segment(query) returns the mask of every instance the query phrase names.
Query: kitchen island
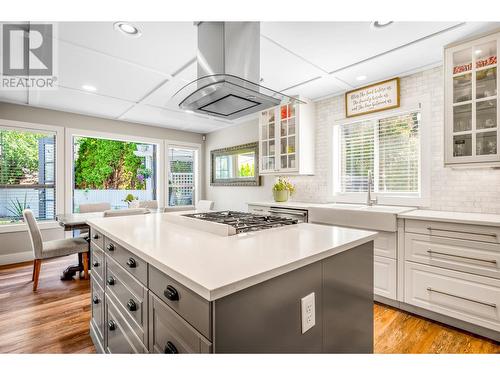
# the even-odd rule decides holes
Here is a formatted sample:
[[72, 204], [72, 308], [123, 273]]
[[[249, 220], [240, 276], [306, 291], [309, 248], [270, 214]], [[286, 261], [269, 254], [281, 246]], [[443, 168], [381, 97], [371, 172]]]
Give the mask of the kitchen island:
[[91, 230], [92, 284], [92, 306], [91, 335], [98, 352], [113, 353], [128, 352], [148, 353], [230, 353], [302, 352], [317, 353], [371, 353], [373, 348], [373, 242], [376, 232], [305, 223], [228, 236], [211, 233], [171, 220], [177, 212], [88, 220]]

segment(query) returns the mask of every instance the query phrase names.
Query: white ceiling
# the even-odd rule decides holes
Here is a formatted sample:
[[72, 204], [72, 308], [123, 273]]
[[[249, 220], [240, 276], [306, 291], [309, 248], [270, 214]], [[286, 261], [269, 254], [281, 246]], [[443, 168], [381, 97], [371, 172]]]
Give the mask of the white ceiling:
[[[191, 22], [157, 22], [135, 23], [143, 33], [139, 38], [128, 37], [114, 30], [112, 22], [62, 22], [57, 24], [57, 67], [58, 89], [49, 91], [0, 91], [0, 100], [10, 102], [141, 123], [202, 133], [208, 133], [235, 123], [180, 111], [170, 100], [175, 92], [196, 78], [196, 27]], [[500, 27], [500, 23], [422, 22], [396, 22], [384, 29], [373, 29], [370, 22], [262, 22], [261, 27], [261, 75], [264, 86], [292, 95], [302, 95], [313, 100], [342, 93], [355, 87], [395, 76], [399, 76], [441, 64], [443, 46], [470, 36]], [[95, 86], [98, 90], [92, 93], [81, 89], [84, 84]], [[355, 79], [363, 74], [368, 78], [361, 83]]]

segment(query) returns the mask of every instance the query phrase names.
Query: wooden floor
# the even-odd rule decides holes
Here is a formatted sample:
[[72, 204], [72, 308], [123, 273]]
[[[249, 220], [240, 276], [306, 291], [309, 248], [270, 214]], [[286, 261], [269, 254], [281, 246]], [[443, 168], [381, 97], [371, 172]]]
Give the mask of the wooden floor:
[[[32, 270], [32, 262], [9, 266], [0, 266], [0, 353], [95, 353], [89, 334], [90, 306], [89, 280], [60, 281], [59, 277], [66, 266], [76, 263], [76, 255], [42, 263], [38, 292], [32, 292], [31, 274]], [[500, 345], [491, 341], [398, 310], [384, 305], [374, 304], [375, 353], [500, 353]]]

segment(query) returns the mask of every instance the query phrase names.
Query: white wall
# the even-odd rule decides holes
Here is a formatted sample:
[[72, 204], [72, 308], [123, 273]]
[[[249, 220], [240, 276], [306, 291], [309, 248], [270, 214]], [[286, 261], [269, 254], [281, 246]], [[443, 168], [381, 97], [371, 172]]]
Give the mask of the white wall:
[[[167, 139], [173, 141], [196, 143], [203, 144], [201, 134], [126, 122], [81, 115], [58, 111], [0, 102], [0, 119], [58, 126], [68, 128], [87, 130], [124, 135], [158, 139]], [[5, 232], [4, 228], [0, 228], [0, 264], [14, 263], [32, 259], [31, 247], [28, 235], [25, 230], [19, 231]], [[64, 233], [62, 229], [54, 225], [49, 229], [42, 229], [42, 235], [45, 240], [64, 238]], [[204, 176], [202, 171], [201, 180], [203, 181]], [[204, 155], [203, 147], [200, 154]], [[205, 194], [202, 187], [201, 195]], [[61, 212], [59, 207], [56, 212]]]
[[[444, 127], [443, 80], [442, 66], [401, 78], [401, 106], [417, 101], [425, 96], [431, 103], [430, 123], [423, 123], [422, 126], [430, 127], [430, 138], [421, 141], [431, 143], [431, 195], [430, 208], [436, 210], [493, 213], [500, 214], [500, 169], [457, 169], [445, 168], [443, 164], [444, 153], [443, 132]], [[326, 202], [329, 196], [328, 171], [329, 167], [328, 160], [329, 147], [328, 136], [328, 128], [336, 121], [344, 118], [344, 96], [340, 95], [316, 102], [316, 156], [315, 176], [295, 176], [289, 178], [296, 186], [297, 191], [293, 199], [297, 201], [316, 202]], [[206, 198], [216, 202], [216, 208], [227, 209], [246, 209], [245, 202], [260, 200], [272, 200], [271, 188], [274, 177], [264, 177], [262, 187], [210, 187], [207, 178]], [[258, 140], [258, 122], [254, 121], [209, 134], [206, 143], [207, 176], [209, 176], [209, 161], [210, 150], [218, 148], [231, 146]]]

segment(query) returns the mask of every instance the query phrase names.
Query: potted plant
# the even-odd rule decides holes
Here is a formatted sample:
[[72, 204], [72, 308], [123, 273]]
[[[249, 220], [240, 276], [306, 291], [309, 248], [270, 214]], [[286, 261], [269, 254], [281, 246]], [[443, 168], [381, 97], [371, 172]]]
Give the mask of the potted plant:
[[275, 201], [278, 202], [286, 202], [291, 195], [295, 192], [295, 188], [293, 184], [289, 182], [286, 178], [280, 177], [278, 179], [273, 186], [273, 196]]
[[131, 203], [131, 202], [138, 199], [138, 197], [135, 197], [131, 194], [127, 194], [124, 200], [128, 205], [129, 207]]

